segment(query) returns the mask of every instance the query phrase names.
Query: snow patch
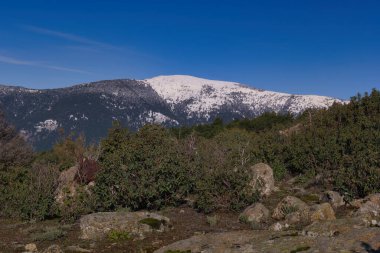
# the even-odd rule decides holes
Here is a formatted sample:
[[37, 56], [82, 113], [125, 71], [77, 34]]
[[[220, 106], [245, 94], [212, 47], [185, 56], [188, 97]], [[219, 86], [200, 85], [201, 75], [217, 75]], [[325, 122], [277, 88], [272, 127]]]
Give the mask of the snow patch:
[[84, 114], [81, 115], [79, 119], [78, 117], [80, 116], [77, 117], [72, 114], [70, 115], [69, 116], [69, 120], [70, 120], [78, 121], [80, 119], [84, 120], [88, 120], [88, 117]]
[[55, 120], [51, 119], [47, 119], [47, 120], [38, 123], [34, 126], [36, 130], [36, 132], [43, 132], [41, 131], [46, 130], [50, 132], [56, 130], [58, 127], [58, 122]]
[[179, 125], [179, 122], [159, 112], [158, 112], [149, 111], [139, 116], [139, 119], [146, 122], [147, 123], [153, 123], [157, 124], [170, 123], [175, 125]]
[[32, 89], [26, 89], [25, 91], [29, 93], [40, 93], [40, 90]]

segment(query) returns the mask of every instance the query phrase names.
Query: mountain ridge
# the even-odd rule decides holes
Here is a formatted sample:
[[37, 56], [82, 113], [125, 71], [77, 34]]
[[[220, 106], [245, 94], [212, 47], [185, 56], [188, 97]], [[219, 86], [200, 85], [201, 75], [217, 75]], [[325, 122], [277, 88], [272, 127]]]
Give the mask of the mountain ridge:
[[0, 84], [0, 88], [20, 89], [32, 91], [41, 91], [58, 90], [67, 89], [79, 86], [91, 85], [92, 84], [108, 82], [113, 81], [138, 81], [143, 82], [159, 77], [186, 76], [204, 80], [222, 82], [232, 83], [242, 87], [260, 91], [266, 91], [285, 94], [289, 94], [297, 96], [315, 96], [328, 97], [343, 101], [346, 100], [338, 97], [323, 95], [317, 95], [308, 93], [304, 94], [298, 93], [296, 94], [292, 93], [275, 91], [271, 90], [267, 90], [262, 88], [257, 88], [247, 84], [237, 82], [229, 81], [223, 81], [211, 79], [202, 78], [189, 75], [159, 75], [157, 76], [143, 79], [125, 78], [105, 79], [80, 83], [76, 83], [71, 85], [61, 87], [51, 88], [31, 88], [24, 86], [16, 84]]
[[345, 101], [325, 96], [311, 95], [297, 95], [258, 89], [235, 82], [211, 80], [185, 75], [175, 75], [171, 76], [159, 76], [143, 80], [129, 79], [123, 79], [107, 80], [78, 84], [69, 87], [53, 89], [31, 89], [18, 86], [0, 86], [0, 104], [4, 109], [9, 120], [33, 142], [37, 149], [47, 149], [58, 139], [58, 129], [63, 128], [66, 133], [75, 132], [84, 132], [88, 141], [97, 141], [106, 135], [108, 128], [112, 126], [112, 121], [117, 120], [132, 130], [136, 130], [147, 123], [156, 123], [171, 127], [208, 123], [219, 117], [227, 122], [239, 118], [252, 118], [260, 115], [265, 112], [272, 111], [278, 113], [285, 113], [298, 114], [309, 108], [327, 108], [334, 103], [344, 103]]

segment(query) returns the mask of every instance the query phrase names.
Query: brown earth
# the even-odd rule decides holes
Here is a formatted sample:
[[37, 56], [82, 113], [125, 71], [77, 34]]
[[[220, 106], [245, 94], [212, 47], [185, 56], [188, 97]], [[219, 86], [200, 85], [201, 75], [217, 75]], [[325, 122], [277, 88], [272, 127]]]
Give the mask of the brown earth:
[[[56, 220], [51, 220], [34, 223], [17, 221], [6, 219], [0, 219], [0, 253], [25, 252], [24, 246], [29, 243], [35, 243], [39, 251], [43, 250], [53, 244], [57, 244], [66, 252], [75, 252], [66, 249], [70, 246], [77, 246], [84, 249], [88, 249], [95, 253], [110, 252], [116, 253], [119, 252], [145, 252], [149, 253], [171, 243], [188, 238], [194, 235], [199, 235], [214, 232], [223, 232], [249, 229], [248, 225], [239, 223], [238, 217], [239, 213], [221, 212], [210, 215], [209, 217], [216, 217], [216, 224], [209, 222], [206, 214], [198, 213], [194, 209], [187, 207], [180, 207], [176, 208], [169, 208], [158, 213], [167, 216], [171, 221], [174, 227], [171, 231], [163, 233], [156, 232], [149, 235], [144, 240], [136, 240], [130, 239], [113, 241], [109, 239], [97, 242], [79, 239], [80, 235], [79, 224], [63, 224]], [[56, 239], [58, 233], [57, 230], [65, 234]], [[52, 231], [49, 239], [49, 232], [43, 232], [50, 229]]]

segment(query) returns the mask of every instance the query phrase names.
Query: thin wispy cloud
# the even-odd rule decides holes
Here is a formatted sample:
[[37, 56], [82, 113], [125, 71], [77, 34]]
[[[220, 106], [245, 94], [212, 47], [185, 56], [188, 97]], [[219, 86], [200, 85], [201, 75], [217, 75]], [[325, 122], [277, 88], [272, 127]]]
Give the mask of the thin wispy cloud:
[[117, 49], [117, 47], [113, 46], [113, 45], [94, 40], [81, 36], [77, 35], [49, 29], [33, 26], [27, 25], [22, 26], [29, 31], [36, 33], [54, 37], [60, 38], [65, 40], [79, 43], [104, 48], [113, 49]]
[[80, 51], [90, 52], [94, 52], [98, 53], [102, 51], [101, 50], [94, 47], [84, 46], [66, 46], [64, 47], [71, 50]]
[[75, 50], [85, 51], [92, 52], [101, 52], [105, 50], [111, 51], [117, 51], [120, 56], [120, 52], [121, 53], [130, 57], [137, 57], [142, 58], [146, 60], [158, 62], [163, 62], [163, 60], [153, 56], [150, 54], [146, 54], [138, 51], [138, 50], [124, 46], [117, 46], [99, 41], [75, 34], [59, 31], [31, 25], [21, 25], [21, 27], [26, 30], [34, 33], [48, 36], [76, 43], [75, 45], [71, 45], [65, 46], [65, 48]]
[[64, 67], [46, 64], [34, 61], [29, 61], [15, 58], [2, 55], [0, 55], [0, 62], [3, 63], [15, 65], [21, 65], [28, 66], [46, 68], [61, 71], [73, 72], [77, 73], [88, 74], [92, 74], [89, 72], [77, 69]]
[[0, 62], [9, 64], [20, 65], [28, 65], [33, 66], [38, 63], [29, 61], [19, 60], [21, 59], [16, 59], [14, 58], [1, 55], [0, 56]]

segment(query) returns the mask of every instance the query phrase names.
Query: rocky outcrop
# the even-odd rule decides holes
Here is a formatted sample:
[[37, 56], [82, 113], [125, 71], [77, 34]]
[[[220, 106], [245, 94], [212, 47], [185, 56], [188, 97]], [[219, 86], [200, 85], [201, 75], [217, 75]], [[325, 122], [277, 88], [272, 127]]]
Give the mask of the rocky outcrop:
[[[267, 231], [260, 231], [260, 234], [255, 231], [231, 231], [233, 232], [217, 233], [213, 233], [202, 235], [194, 236], [184, 240], [173, 243], [154, 252], [154, 253], [179, 252], [191, 252], [214, 253], [227, 253], [260, 252], [266, 253], [275, 252], [288, 252], [298, 245], [311, 245], [313, 240], [307, 237], [299, 238], [295, 239], [291, 237], [285, 236], [284, 232], [275, 233]], [[275, 240], [271, 240], [272, 236], [277, 238]], [[283, 251], [287, 249], [289, 251]]]
[[246, 222], [263, 223], [269, 220], [270, 214], [269, 210], [262, 204], [260, 203], [256, 203], [246, 208], [240, 216], [240, 220]]
[[279, 134], [284, 136], [288, 137], [294, 134], [296, 134], [300, 132], [302, 130], [303, 126], [303, 125], [299, 123], [289, 128], [282, 130], [279, 131]]
[[26, 244], [24, 248], [26, 252], [36, 252], [38, 251], [37, 246], [35, 243], [28, 243], [30, 244]]
[[321, 201], [324, 202], [330, 203], [331, 206], [335, 209], [336, 209], [344, 205], [345, 203], [343, 198], [338, 192], [334, 191], [325, 191], [321, 197]]
[[291, 196], [287, 196], [279, 202], [273, 212], [272, 218], [279, 221], [281, 221], [271, 225], [270, 229], [274, 231], [279, 231], [291, 228], [296, 228], [298, 229], [307, 225], [311, 223], [310, 216], [310, 207], [306, 203], [299, 199], [295, 197]]
[[85, 253], [89, 253], [93, 252], [92, 250], [83, 248], [78, 246], [73, 246], [75, 245], [66, 247], [66, 250], [70, 252]]
[[289, 226], [291, 226], [294, 228], [299, 228], [307, 225], [311, 222], [310, 217], [310, 212], [308, 208], [304, 208], [294, 212], [290, 213], [285, 216], [284, 222], [285, 228]]
[[269, 228], [269, 230], [274, 231], [281, 231], [285, 230], [289, 228], [289, 225], [287, 223], [283, 222], [275, 222], [277, 223], [273, 223]]
[[344, 233], [348, 231], [357, 229], [362, 228], [366, 228], [371, 225], [364, 219], [355, 217], [353, 218], [347, 218], [315, 222], [307, 226], [302, 230], [302, 234], [314, 237], [323, 236], [330, 237]]
[[78, 185], [75, 179], [78, 172], [78, 166], [74, 166], [64, 171], [62, 171], [58, 179], [58, 186], [56, 190], [56, 194], [55, 199], [58, 204], [63, 204], [65, 199], [68, 197], [71, 197], [75, 195], [76, 191], [76, 186]]
[[354, 215], [359, 216], [380, 217], [380, 193], [377, 193], [375, 194], [370, 195], [363, 199], [354, 201], [352, 204], [353, 205], [358, 208], [359, 208]]
[[310, 221], [312, 222], [317, 221], [330, 220], [334, 220], [336, 219], [334, 210], [333, 210], [332, 206], [328, 203], [322, 203], [324, 204], [319, 204], [311, 206], [310, 211]]
[[280, 220], [284, 219], [286, 216], [292, 213], [304, 211], [308, 211], [309, 210], [309, 206], [304, 202], [298, 198], [293, 196], [287, 196], [279, 202], [273, 212], [272, 217], [273, 219]]
[[222, 233], [212, 233], [194, 236], [184, 240], [173, 243], [158, 250], [154, 253], [161, 253], [182, 251], [182, 252], [223, 253], [269, 253], [292, 252], [314, 252], [333, 253], [356, 252], [360, 253], [377, 252], [380, 248], [380, 229], [366, 226], [361, 219], [356, 218], [354, 219], [346, 219], [318, 222], [314, 223], [306, 228], [302, 231], [282, 231], [276, 232], [265, 230], [259, 231], [233, 231]]
[[64, 252], [59, 245], [52, 245], [50, 246], [45, 250], [41, 253], [64, 253]]
[[106, 238], [114, 234], [114, 235], [123, 234], [123, 236], [128, 236], [140, 239], [144, 238], [146, 234], [154, 231], [158, 232], [162, 232], [170, 229], [171, 227], [170, 221], [167, 217], [154, 213], [140, 211], [138, 212], [107, 212], [95, 213], [83, 216], [80, 220], [81, 238], [86, 239], [98, 240]]
[[250, 168], [251, 173], [252, 175], [252, 179], [250, 183], [250, 185], [253, 189], [258, 191], [261, 196], [269, 196], [275, 189], [273, 172], [272, 168], [268, 165], [263, 163], [258, 163]]

